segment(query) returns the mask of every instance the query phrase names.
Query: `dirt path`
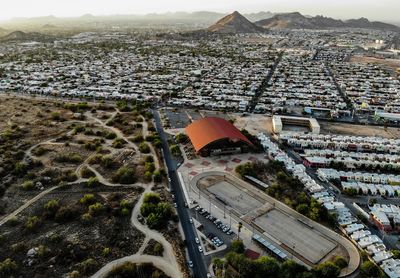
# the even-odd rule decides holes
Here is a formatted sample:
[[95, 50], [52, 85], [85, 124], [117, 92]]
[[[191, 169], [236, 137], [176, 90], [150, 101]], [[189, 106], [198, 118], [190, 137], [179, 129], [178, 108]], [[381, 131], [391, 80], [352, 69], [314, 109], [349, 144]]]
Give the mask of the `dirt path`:
[[132, 225], [142, 232], [148, 237], [157, 241], [163, 245], [164, 247], [164, 258], [166, 258], [169, 262], [173, 264], [173, 266], [179, 269], [179, 265], [176, 260], [174, 251], [172, 245], [166, 240], [164, 236], [157, 231], [155, 230], [150, 229], [145, 225], [144, 225], [138, 221], [138, 216], [140, 212], [140, 208], [143, 202], [143, 201], [145, 194], [151, 192], [151, 187], [153, 186], [149, 186], [143, 193], [140, 199], [134, 209], [132, 213], [131, 221]]
[[4, 225], [5, 223], [15, 217], [21, 212], [28, 207], [49, 193], [62, 186], [59, 186], [61, 185], [57, 186], [54, 186], [42, 192], [31, 199], [23, 205], [21, 206], [13, 212], [9, 214], [1, 220], [0, 221], [0, 226]]
[[107, 186], [112, 187], [141, 187], [145, 189], [149, 186], [149, 184], [137, 183], [136, 183], [129, 185], [125, 184], [111, 183], [104, 178], [99, 172], [90, 165], [86, 164], [88, 165], [85, 165], [88, 169], [95, 173], [96, 177], [98, 178], [99, 182]]
[[[141, 116], [143, 120], [142, 124], [143, 128], [143, 137], [146, 138], [150, 133], [148, 129], [148, 123], [144, 117], [142, 116]], [[155, 157], [154, 162], [157, 169], [160, 169], [160, 164], [158, 159], [157, 158], [156, 151], [152, 144], [149, 144], [150, 149], [153, 156]]]
[[[137, 184], [127, 185], [110, 183], [95, 169], [88, 164], [89, 157], [76, 168], [75, 172], [80, 178], [76, 181], [68, 184], [76, 184], [87, 180], [80, 177], [80, 171], [85, 165], [89, 169], [94, 172], [100, 183], [111, 187], [115, 186], [132, 187], [141, 187], [145, 189], [139, 200], [136, 204], [132, 212], [131, 219], [131, 225], [139, 230], [146, 235], [144, 242], [136, 254], [115, 260], [105, 265], [91, 277], [105, 277], [115, 267], [120, 265], [125, 262], [129, 261], [135, 263], [151, 263], [169, 276], [175, 278], [183, 277], [172, 246], [165, 238], [162, 234], [155, 230], [152, 230], [138, 221], [138, 217], [140, 212], [140, 208], [143, 202], [145, 194], [150, 192], [155, 183], [145, 184]], [[34, 197], [14, 211], [5, 217], [0, 222], [0, 227], [8, 221], [49, 193], [61, 187], [63, 185], [58, 185], [45, 190]], [[162, 244], [164, 248], [164, 252], [163, 257], [144, 255], [142, 254], [151, 239], [155, 240]], [[138, 151], [138, 147], [133, 143], [129, 141], [121, 131], [113, 127], [109, 127], [103, 122], [87, 112], [85, 115], [97, 123], [104, 128], [112, 131], [119, 137], [127, 141], [129, 146]], [[36, 144], [25, 151], [24, 160], [25, 162], [29, 157], [33, 157], [32, 150], [41, 145], [52, 144], [57, 144], [54, 138]], [[148, 124], [143, 117], [143, 134], [145, 138], [149, 133], [148, 128]], [[156, 153], [152, 145], [150, 145], [152, 155], [156, 157]], [[160, 168], [159, 161], [155, 158], [155, 166]], [[117, 111], [111, 116], [114, 117], [119, 112]]]
[[[137, 146], [126, 138], [126, 137], [120, 130], [116, 128], [111, 126], [107, 126], [106, 123], [105, 123], [99, 119], [93, 116], [90, 112], [86, 112], [85, 115], [87, 117], [91, 119], [100, 125], [102, 128], [107, 129], [113, 132], [117, 135], [117, 137], [124, 139], [127, 143], [129, 147], [133, 148], [135, 151], [139, 152], [139, 150]], [[113, 113], [112, 118], [118, 113], [118, 111]]]
[[140, 263], [152, 263], [156, 267], [161, 270], [167, 275], [173, 278], [178, 278], [182, 276], [179, 270], [173, 265], [161, 257], [146, 255], [138, 254], [128, 256], [111, 262], [102, 267], [100, 270], [90, 277], [96, 278], [100, 278], [107, 277], [107, 274], [115, 267], [119, 266], [125, 262]]
[[[146, 188], [141, 197], [132, 211], [131, 224], [147, 236], [146, 237], [141, 247], [136, 254], [119, 259], [113, 261], [104, 266], [91, 277], [96, 278], [105, 277], [113, 268], [118, 266], [125, 262], [140, 263], [152, 263], [158, 268], [171, 277], [178, 278], [183, 276], [178, 263], [172, 246], [165, 238], [162, 234], [155, 230], [152, 230], [138, 221], [138, 216], [140, 212], [140, 208], [143, 203], [145, 194], [151, 192], [153, 184], [149, 184]], [[142, 254], [151, 238], [154, 239], [163, 245], [164, 249], [163, 257], [147, 255]]]

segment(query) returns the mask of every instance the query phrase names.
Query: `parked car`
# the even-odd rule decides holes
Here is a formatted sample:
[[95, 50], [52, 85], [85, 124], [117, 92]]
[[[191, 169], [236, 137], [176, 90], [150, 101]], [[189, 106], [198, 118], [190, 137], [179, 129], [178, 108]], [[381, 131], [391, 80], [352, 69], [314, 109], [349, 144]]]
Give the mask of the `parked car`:
[[188, 261], [188, 266], [191, 268], [193, 268], [193, 262], [192, 261]]
[[192, 225], [193, 223], [193, 219], [191, 218], [189, 218], [189, 221]]
[[198, 245], [200, 242], [198, 238], [196, 236], [195, 241]]
[[203, 250], [201, 246], [199, 244], [198, 249], [198, 250], [201, 254], [203, 251]]

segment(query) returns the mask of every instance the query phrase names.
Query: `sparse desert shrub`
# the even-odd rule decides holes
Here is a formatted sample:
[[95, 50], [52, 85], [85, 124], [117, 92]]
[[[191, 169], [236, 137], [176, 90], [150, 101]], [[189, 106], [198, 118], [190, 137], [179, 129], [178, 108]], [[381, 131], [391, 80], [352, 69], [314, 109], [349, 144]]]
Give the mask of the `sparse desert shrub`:
[[148, 144], [144, 142], [142, 142], [139, 146], [139, 151], [142, 153], [146, 154], [150, 153], [150, 148]]
[[54, 217], [60, 207], [59, 201], [55, 199], [48, 201], [44, 206], [45, 213], [44, 211], [45, 218], [46, 217]]
[[102, 252], [103, 256], [107, 256], [111, 254], [111, 249], [107, 247], [105, 248], [104, 248]]
[[22, 242], [17, 242], [19, 243], [16, 243], [10, 246], [11, 251], [15, 253], [21, 253], [25, 252], [27, 248], [26, 244]]
[[114, 132], [110, 132], [105, 135], [105, 139], [112, 140], [116, 138], [117, 136]]
[[98, 154], [91, 156], [88, 160], [88, 164], [92, 165], [96, 164], [100, 164], [102, 160], [103, 156]]
[[95, 203], [95, 196], [92, 194], [86, 194], [80, 199], [80, 203], [86, 205], [90, 205], [94, 203]]
[[162, 256], [163, 252], [164, 252], [164, 248], [162, 244], [158, 242], [154, 245], [153, 250], [153, 251], [156, 255], [161, 256]]
[[82, 158], [79, 154], [75, 153], [68, 153], [66, 154], [60, 154], [56, 156], [54, 160], [59, 163], [78, 163], [82, 162], [83, 159]]
[[114, 167], [115, 163], [113, 159], [109, 156], [106, 156], [102, 157], [102, 158], [100, 163], [102, 167], [109, 169]]
[[29, 181], [25, 181], [22, 185], [21, 188], [26, 191], [29, 191], [34, 189], [35, 187], [35, 186], [33, 182], [34, 181], [27, 180]]
[[85, 166], [81, 169], [80, 173], [83, 179], [84, 178], [89, 178], [94, 177], [96, 176], [94, 172], [87, 167]]
[[36, 156], [41, 156], [47, 153], [49, 150], [40, 146], [36, 148], [31, 152]]
[[112, 181], [115, 183], [126, 184], [131, 184], [135, 183], [136, 179], [135, 174], [135, 170], [131, 167], [127, 167], [123, 166], [117, 171], [112, 178]]
[[0, 277], [12, 277], [17, 274], [18, 270], [18, 266], [15, 261], [9, 258], [8, 258], [1, 262], [0, 263]]
[[89, 274], [97, 269], [98, 264], [94, 259], [90, 258], [85, 260], [80, 263], [79, 263], [78, 267], [81, 273], [86, 274], [86, 275]]
[[140, 143], [144, 141], [144, 139], [142, 135], [137, 135], [135, 136], [130, 140], [135, 143]]
[[55, 220], [58, 222], [66, 222], [71, 220], [75, 218], [79, 213], [76, 208], [68, 206], [63, 206], [61, 207], [60, 207], [55, 216]]
[[81, 221], [86, 224], [89, 224], [93, 222], [93, 217], [90, 213], [86, 213], [82, 215], [81, 216]]
[[89, 214], [93, 216], [95, 216], [101, 214], [105, 209], [103, 205], [100, 203], [98, 202], [89, 206]]
[[33, 231], [37, 229], [40, 225], [41, 221], [39, 217], [37, 216], [33, 216], [28, 218], [25, 224], [25, 228], [30, 231]]
[[87, 185], [88, 187], [92, 188], [96, 187], [100, 185], [100, 183], [97, 177], [92, 177], [88, 179]]

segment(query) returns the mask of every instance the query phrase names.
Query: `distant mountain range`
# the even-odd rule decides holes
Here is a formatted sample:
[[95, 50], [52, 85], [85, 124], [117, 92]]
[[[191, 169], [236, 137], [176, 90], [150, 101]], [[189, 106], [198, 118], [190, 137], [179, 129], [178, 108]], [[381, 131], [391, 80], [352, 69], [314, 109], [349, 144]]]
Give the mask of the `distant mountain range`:
[[50, 36], [41, 33], [35, 32], [30, 32], [14, 31], [4, 36], [0, 37], [0, 41], [8, 41], [6, 42], [12, 41], [21, 42], [28, 41], [47, 42], [54, 41], [54, 38]]
[[343, 28], [356, 28], [373, 29], [391, 31], [400, 31], [400, 27], [394, 25], [381, 22], [372, 22], [365, 18], [355, 19], [348, 20], [344, 21], [322, 16], [307, 17], [297, 12], [292, 13], [287, 13], [274, 15], [273, 17], [255, 22], [255, 24], [267, 29], [320, 29]]
[[[386, 23], [374, 21], [372, 22], [365, 18], [347, 20], [345, 21], [322, 16], [317, 16], [313, 17], [296, 12], [275, 14], [271, 12], [262, 12], [245, 14], [241, 15], [238, 11], [228, 15], [221, 13], [204, 11], [192, 12], [194, 13], [179, 12], [160, 14], [133, 15], [95, 16], [91, 14], [86, 14], [80, 17], [60, 18], [53, 16], [30, 18], [15, 18], [11, 20], [0, 22], [0, 38], [2, 41], [7, 40], [28, 40], [31, 38], [37, 38], [41, 41], [46, 41], [50, 38], [43, 36], [39, 36], [40, 32], [55, 34], [60, 29], [69, 28], [72, 30], [100, 30], [109, 28], [116, 29], [114, 28], [162, 27], [183, 28], [187, 30], [197, 30], [202, 29], [202, 32], [221, 33], [255, 33], [278, 29], [322, 29], [345, 28], [360, 28], [395, 31], [400, 32], [400, 27]], [[14, 33], [12, 32], [16, 30], [22, 30], [27, 33]]]
[[224, 17], [214, 24], [207, 29], [211, 32], [226, 33], [257, 33], [266, 31], [262, 27], [258, 26], [250, 21], [245, 17], [238, 12], [236, 11], [231, 14]]
[[[30, 18], [16, 18], [6, 21], [0, 22], [0, 24], [9, 25], [23, 25], [32, 24], [39, 27], [47, 24], [56, 25], [60, 25], [63, 23], [82, 23], [87, 24], [100, 22], [114, 24], [117, 22], [122, 23], [142, 22], [151, 23], [151, 22], [158, 23], [185, 23], [200, 26], [208, 26], [227, 15], [226, 13], [222, 13], [205, 11], [192, 12], [194, 13], [182, 12], [178, 12], [158, 14], [155, 13], [143, 15], [121, 15], [99, 16], [95, 16], [91, 14], [86, 14], [79, 17], [60, 18], [54, 16], [50, 16]], [[268, 12], [249, 13], [243, 15], [252, 22], [272, 17], [275, 14]]]

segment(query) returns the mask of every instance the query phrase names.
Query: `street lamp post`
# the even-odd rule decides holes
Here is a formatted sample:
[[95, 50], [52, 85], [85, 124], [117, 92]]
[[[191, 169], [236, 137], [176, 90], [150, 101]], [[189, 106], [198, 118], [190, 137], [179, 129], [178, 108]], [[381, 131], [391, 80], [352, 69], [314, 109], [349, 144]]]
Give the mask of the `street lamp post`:
[[209, 195], [209, 211], [211, 215], [211, 195]]
[[230, 230], [231, 228], [231, 224], [232, 220], [231, 215], [231, 210], [229, 210], [230, 222], [229, 227], [230, 225]]

